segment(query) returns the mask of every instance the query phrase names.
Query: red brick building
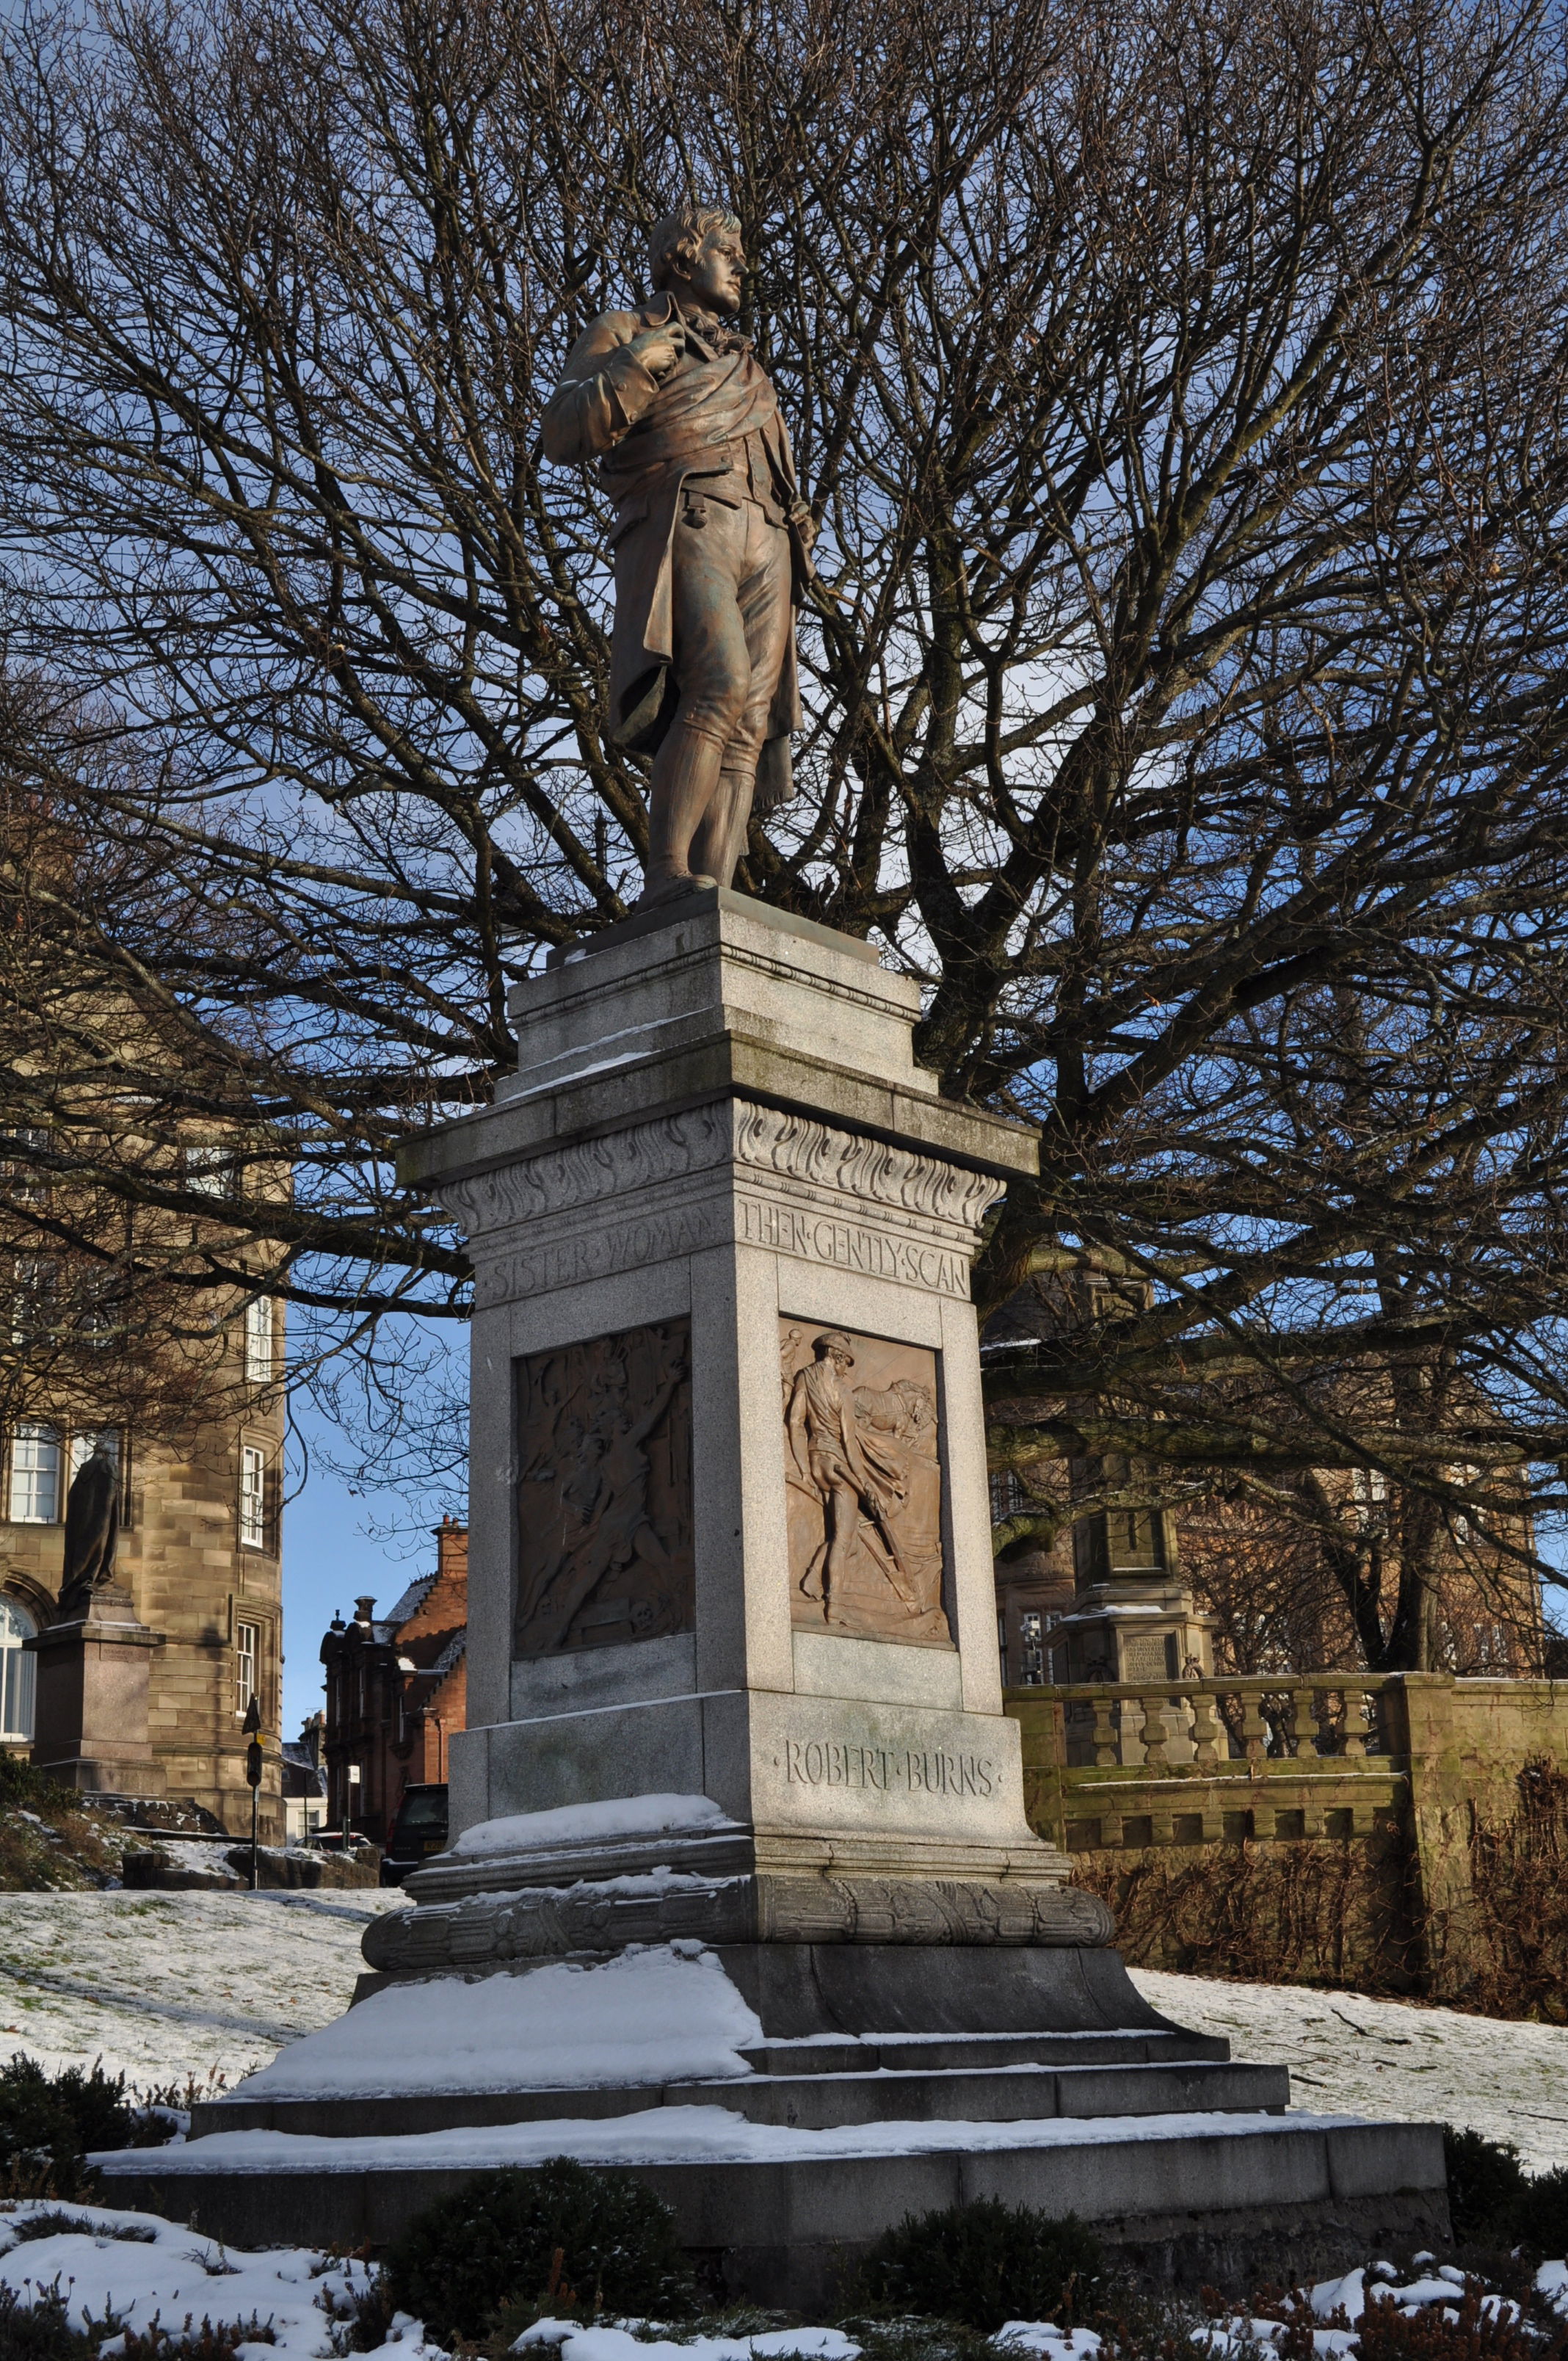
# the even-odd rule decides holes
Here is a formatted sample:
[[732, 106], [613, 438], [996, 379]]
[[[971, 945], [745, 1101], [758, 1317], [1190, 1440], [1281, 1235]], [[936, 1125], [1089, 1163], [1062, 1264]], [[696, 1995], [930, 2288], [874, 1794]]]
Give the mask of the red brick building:
[[384, 1844], [405, 1788], [447, 1780], [450, 1736], [466, 1726], [466, 1529], [447, 1518], [435, 1531], [436, 1569], [412, 1583], [383, 1619], [375, 1617], [373, 1597], [359, 1598], [352, 1622], [335, 1617], [321, 1645], [326, 1691], [323, 1757], [326, 1773], [328, 1825]]

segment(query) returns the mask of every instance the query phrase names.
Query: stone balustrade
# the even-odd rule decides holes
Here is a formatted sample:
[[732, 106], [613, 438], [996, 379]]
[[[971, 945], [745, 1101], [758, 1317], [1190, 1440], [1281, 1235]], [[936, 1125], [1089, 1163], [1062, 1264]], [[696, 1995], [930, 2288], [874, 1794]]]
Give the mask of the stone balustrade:
[[[1006, 1710], [1021, 1724], [1025, 1806], [1034, 1828], [1074, 1855], [1079, 1878], [1112, 1904], [1131, 1958], [1151, 1965], [1254, 1968], [1220, 1936], [1205, 1949], [1205, 1896], [1227, 1895], [1232, 1920], [1255, 1920], [1266, 1908], [1280, 1920], [1277, 1972], [1460, 1993], [1491, 1972], [1497, 1946], [1478, 1845], [1558, 1843], [1540, 1820], [1541, 1796], [1568, 1754], [1568, 1687], [1545, 1681], [1336, 1672], [1028, 1687], [1005, 1691]], [[1313, 1842], [1317, 1919], [1306, 1932], [1307, 1847]]]
[[1381, 1813], [1403, 1806], [1409, 1790], [1397, 1676], [1335, 1674], [1076, 1685], [1008, 1692], [1008, 1709], [1023, 1723], [1026, 1807], [1036, 1827], [1073, 1850], [1294, 1835], [1369, 1835]]

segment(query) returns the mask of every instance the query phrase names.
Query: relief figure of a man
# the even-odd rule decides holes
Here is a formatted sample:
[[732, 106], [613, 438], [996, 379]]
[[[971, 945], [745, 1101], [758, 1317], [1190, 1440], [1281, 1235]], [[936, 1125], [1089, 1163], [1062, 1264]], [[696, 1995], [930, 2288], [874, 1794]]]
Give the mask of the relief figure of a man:
[[557, 462], [597, 465], [614, 504], [615, 617], [611, 646], [610, 738], [632, 752], [652, 755], [650, 846], [643, 905], [672, 899], [708, 881], [729, 884], [752, 813], [770, 810], [791, 794], [789, 735], [801, 722], [793, 623], [809, 576], [813, 528], [772, 383], [732, 324], [740, 309], [743, 257], [739, 222], [720, 209], [687, 206], [658, 222], [650, 243], [651, 299], [631, 310], [604, 313], [577, 341], [543, 420], [545, 456]]

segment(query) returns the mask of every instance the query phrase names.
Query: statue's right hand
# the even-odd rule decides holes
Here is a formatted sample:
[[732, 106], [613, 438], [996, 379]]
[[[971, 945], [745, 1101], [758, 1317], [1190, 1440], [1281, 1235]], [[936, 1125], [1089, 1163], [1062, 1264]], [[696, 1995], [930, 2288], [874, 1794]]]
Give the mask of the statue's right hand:
[[684, 334], [678, 324], [671, 324], [652, 327], [642, 332], [631, 340], [627, 348], [649, 371], [656, 379], [661, 380], [674, 368], [684, 350]]

